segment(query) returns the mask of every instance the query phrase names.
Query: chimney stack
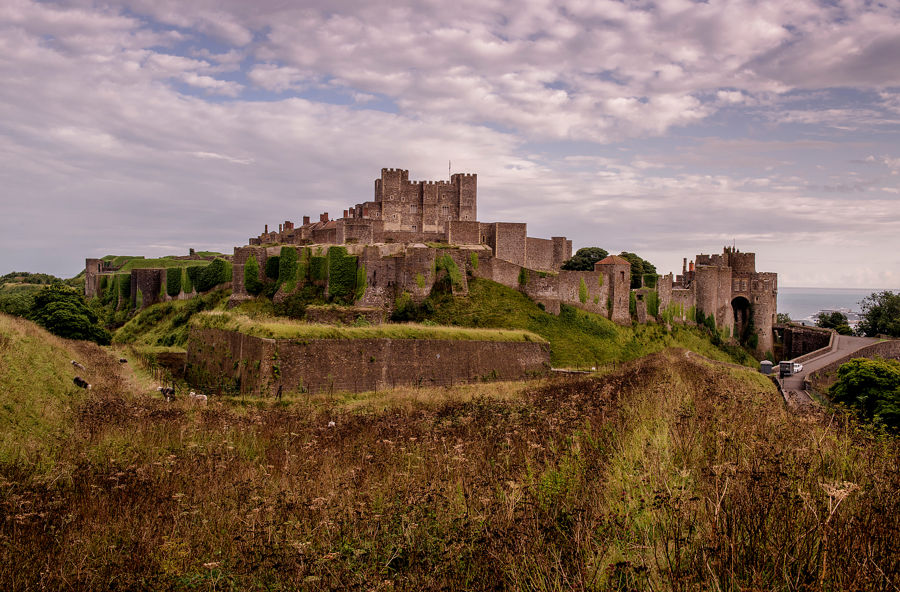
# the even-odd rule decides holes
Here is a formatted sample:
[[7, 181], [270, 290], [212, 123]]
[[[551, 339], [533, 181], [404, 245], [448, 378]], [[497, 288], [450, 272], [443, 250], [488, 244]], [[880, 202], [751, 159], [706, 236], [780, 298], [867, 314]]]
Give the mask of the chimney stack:
[[303, 216], [303, 225], [305, 226], [310, 224], [310, 216]]

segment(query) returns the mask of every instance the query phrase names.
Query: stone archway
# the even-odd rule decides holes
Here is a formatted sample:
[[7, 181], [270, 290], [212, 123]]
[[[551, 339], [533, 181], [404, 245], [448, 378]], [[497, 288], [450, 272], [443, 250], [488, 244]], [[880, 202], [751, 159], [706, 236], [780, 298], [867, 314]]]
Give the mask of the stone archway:
[[750, 336], [752, 326], [751, 305], [748, 299], [743, 296], [738, 296], [733, 299], [731, 303], [734, 321], [734, 326], [733, 335], [741, 343], [745, 343]]

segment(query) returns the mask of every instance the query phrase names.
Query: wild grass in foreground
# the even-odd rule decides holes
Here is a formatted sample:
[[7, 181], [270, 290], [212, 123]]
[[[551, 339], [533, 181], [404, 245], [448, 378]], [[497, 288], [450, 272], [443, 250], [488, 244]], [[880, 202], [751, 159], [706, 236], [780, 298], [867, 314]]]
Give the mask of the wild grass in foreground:
[[900, 571], [900, 455], [895, 441], [867, 433], [842, 420], [819, 423], [787, 414], [771, 384], [753, 373], [710, 363], [676, 349], [632, 362], [607, 375], [503, 389], [493, 385], [388, 394], [370, 404], [358, 395], [300, 400], [286, 405], [218, 403], [202, 408], [116, 394], [113, 388], [97, 390], [73, 409], [74, 428], [48, 470], [19, 460], [0, 463], [0, 589], [336, 589], [839, 590], [893, 589]]

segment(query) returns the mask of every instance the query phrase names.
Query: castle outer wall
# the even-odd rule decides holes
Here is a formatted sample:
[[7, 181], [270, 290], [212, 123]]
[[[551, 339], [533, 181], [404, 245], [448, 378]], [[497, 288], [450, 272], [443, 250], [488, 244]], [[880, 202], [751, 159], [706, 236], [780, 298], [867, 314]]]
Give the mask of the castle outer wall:
[[548, 343], [404, 339], [340, 339], [280, 340], [259, 338], [232, 331], [192, 328], [188, 342], [187, 376], [192, 385], [214, 391], [223, 376], [242, 393], [274, 395], [279, 385], [302, 392], [361, 391], [383, 389], [401, 385], [448, 385], [494, 379], [511, 380], [543, 375], [550, 369], [550, 351]]

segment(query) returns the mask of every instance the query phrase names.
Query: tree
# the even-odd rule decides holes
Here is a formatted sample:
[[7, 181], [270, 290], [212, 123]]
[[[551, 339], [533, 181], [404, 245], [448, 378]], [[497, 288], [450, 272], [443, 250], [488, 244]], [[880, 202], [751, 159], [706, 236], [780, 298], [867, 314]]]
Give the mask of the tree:
[[643, 284], [644, 276], [653, 276], [653, 285], [655, 286], [656, 267], [652, 264], [634, 253], [622, 251], [619, 256], [627, 260], [631, 265], [631, 289], [641, 288]]
[[98, 317], [87, 306], [82, 296], [76, 289], [60, 284], [55, 284], [42, 289], [35, 295], [28, 317], [35, 322], [54, 334], [68, 339], [87, 340], [94, 341], [102, 345], [110, 344], [111, 338], [110, 333], [98, 324]]
[[880, 334], [896, 337], [900, 337], [900, 292], [896, 293], [887, 290], [880, 292], [874, 293], [864, 299], [861, 303], [862, 314], [857, 330], [863, 335], [873, 337]]
[[574, 256], [563, 263], [561, 267], [563, 270], [590, 271], [594, 271], [594, 264], [608, 256], [608, 252], [602, 248], [596, 247], [586, 247], [578, 250]]
[[838, 371], [838, 380], [828, 391], [835, 402], [842, 403], [857, 409], [863, 418], [883, 424], [894, 429], [900, 428], [900, 362], [892, 360], [871, 360], [863, 358], [855, 358], [841, 365]]
[[852, 335], [852, 330], [848, 323], [847, 316], [837, 310], [830, 312], [821, 312], [816, 316], [815, 320], [818, 327], [835, 329], [836, 332], [843, 335]]

